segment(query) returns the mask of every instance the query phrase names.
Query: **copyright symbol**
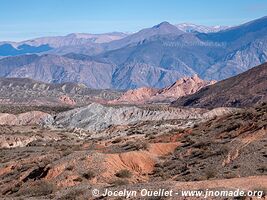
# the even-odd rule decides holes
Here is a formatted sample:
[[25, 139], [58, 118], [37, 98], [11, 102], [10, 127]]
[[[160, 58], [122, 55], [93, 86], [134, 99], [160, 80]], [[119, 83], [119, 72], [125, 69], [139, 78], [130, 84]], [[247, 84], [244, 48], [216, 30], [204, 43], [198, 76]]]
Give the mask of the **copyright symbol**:
[[100, 193], [98, 189], [93, 189], [92, 191], [92, 195], [96, 197], [99, 196]]

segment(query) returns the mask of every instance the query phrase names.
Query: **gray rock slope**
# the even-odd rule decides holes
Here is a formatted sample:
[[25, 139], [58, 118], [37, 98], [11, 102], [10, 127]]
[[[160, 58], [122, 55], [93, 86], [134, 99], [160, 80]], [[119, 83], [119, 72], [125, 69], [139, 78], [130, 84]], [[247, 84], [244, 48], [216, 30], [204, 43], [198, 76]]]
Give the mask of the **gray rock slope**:
[[185, 120], [192, 125], [197, 121], [199, 122], [205, 120], [212, 118], [215, 116], [225, 114], [234, 111], [234, 109], [223, 108], [219, 108], [209, 111], [201, 109], [186, 109], [163, 107], [164, 108], [148, 107], [145, 108], [133, 106], [125, 106], [115, 107], [100, 105], [102, 104], [93, 103], [87, 106], [79, 108], [64, 112], [58, 114], [55, 119], [55, 123], [58, 127], [67, 128], [79, 128], [94, 132], [102, 131], [113, 125], [125, 125], [132, 124], [144, 121], [159, 121], [177, 119], [181, 120]]

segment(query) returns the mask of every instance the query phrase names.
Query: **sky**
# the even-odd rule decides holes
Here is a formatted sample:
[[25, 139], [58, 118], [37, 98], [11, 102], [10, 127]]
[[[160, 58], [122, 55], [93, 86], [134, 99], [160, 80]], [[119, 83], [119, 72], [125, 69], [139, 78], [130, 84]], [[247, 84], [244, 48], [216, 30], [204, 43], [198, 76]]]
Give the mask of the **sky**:
[[237, 25], [255, 19], [262, 17], [267, 15], [267, 0], [0, 0], [0, 41], [19, 41], [32, 38], [47, 36], [64, 35], [75, 32], [78, 33], [101, 33], [118, 31], [123, 32], [135, 32], [143, 28], [150, 27], [163, 21], [167, 21], [173, 24], [187, 22], [205, 25]]

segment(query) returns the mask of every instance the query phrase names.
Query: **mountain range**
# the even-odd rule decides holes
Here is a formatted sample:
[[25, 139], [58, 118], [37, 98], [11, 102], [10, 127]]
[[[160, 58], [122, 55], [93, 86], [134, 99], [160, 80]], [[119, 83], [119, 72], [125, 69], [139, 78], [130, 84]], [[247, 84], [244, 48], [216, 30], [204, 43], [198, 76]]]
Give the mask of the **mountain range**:
[[[5, 57], [0, 60], [0, 77], [9, 77], [32, 78], [41, 81], [52, 83], [74, 82], [78, 83], [82, 83], [92, 88], [101, 89], [117, 89], [122, 90], [143, 87], [147, 87], [162, 88], [172, 84], [177, 80], [183, 77], [198, 74], [200, 78], [207, 80], [222, 80], [236, 75], [267, 61], [267, 16], [235, 27], [219, 28], [219, 31], [215, 30], [198, 30], [188, 31], [188, 29], [181, 30], [179, 26], [164, 22], [150, 28], [146, 28], [134, 34], [115, 33], [99, 35], [81, 34], [71, 34], [67, 36], [37, 39], [15, 44], [13, 43], [2, 43], [0, 46], [0, 56], [16, 55], [18, 56]], [[7, 54], [7, 50], [15, 53]]]
[[76, 33], [69, 34], [65, 36], [57, 36], [43, 37], [24, 41], [20, 42], [0, 42], [0, 56], [13, 56], [26, 54], [33, 53], [37, 53], [46, 52], [50, 50], [55, 50], [49, 53], [55, 53], [58, 49], [63, 48], [70, 47], [75, 48], [75, 46], [81, 46], [83, 45], [90, 46], [94, 45], [97, 46], [97, 44], [110, 42], [114, 40], [122, 39], [122, 38], [127, 36], [127, 34], [119, 32], [111, 32], [113, 33], [98, 34]]
[[[28, 53], [35, 53], [46, 52], [53, 49], [58, 49], [50, 52], [57, 52], [61, 48], [72, 47], [82, 45], [91, 45], [95, 44], [95, 45], [103, 43], [107, 43], [115, 40], [119, 40], [127, 36], [131, 35], [130, 33], [116, 32], [112, 32], [110, 33], [99, 34], [77, 33], [72, 33], [65, 36], [57, 36], [43, 37], [27, 40], [20, 42], [12, 42], [6, 41], [0, 42], [0, 56], [11, 56], [20, 55]], [[184, 32], [200, 32], [204, 33], [215, 32], [229, 28], [229, 26], [209, 26], [197, 25], [190, 23], [182, 23], [180, 24], [174, 25], [180, 30]], [[138, 35], [145, 35], [148, 37], [153, 35], [160, 34], [153, 31], [149, 31], [152, 29], [143, 29]], [[134, 37], [139, 41], [142, 39], [137, 36]], [[173, 27], [175, 33], [178, 30]]]

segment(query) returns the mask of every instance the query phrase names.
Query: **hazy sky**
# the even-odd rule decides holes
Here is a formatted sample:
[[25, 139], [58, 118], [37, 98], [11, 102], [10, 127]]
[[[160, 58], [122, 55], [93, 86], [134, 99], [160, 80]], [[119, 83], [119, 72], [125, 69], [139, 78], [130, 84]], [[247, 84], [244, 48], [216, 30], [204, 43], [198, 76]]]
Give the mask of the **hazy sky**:
[[185, 22], [189, 22], [206, 25], [235, 25], [267, 15], [267, 0], [0, 0], [0, 41], [7, 40], [15, 40], [15, 41], [42, 36], [57, 35], [63, 35], [74, 32], [99, 33], [116, 31], [133, 32], [145, 27], [150, 27], [163, 21], [168, 21], [175, 24]]

